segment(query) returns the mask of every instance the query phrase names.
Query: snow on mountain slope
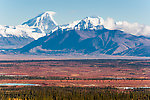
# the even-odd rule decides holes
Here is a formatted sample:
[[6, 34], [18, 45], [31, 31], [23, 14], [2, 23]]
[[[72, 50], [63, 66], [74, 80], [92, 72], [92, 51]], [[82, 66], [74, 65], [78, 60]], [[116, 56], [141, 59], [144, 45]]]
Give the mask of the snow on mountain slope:
[[82, 30], [87, 29], [94, 30], [103, 29], [103, 26], [104, 22], [103, 18], [102, 18], [98, 16], [96, 17], [87, 17], [81, 20], [78, 20], [66, 25], [62, 25], [58, 26], [53, 30], [51, 31], [53, 32], [59, 29], [65, 30], [63, 29], [71, 30], [75, 29], [76, 30]]
[[6, 26], [0, 25], [0, 37], [10, 37], [15, 36], [19, 37], [30, 38], [28, 37], [35, 39], [35, 40], [46, 35], [46, 34], [41, 32], [39, 29], [39, 32], [37, 28], [30, 28], [29, 26], [25, 25], [11, 26]]
[[46, 12], [45, 12], [32, 19], [31, 19], [28, 21], [23, 23], [22, 25], [27, 25], [32, 28], [34, 28], [32, 27], [40, 29], [42, 33], [46, 33], [47, 34], [51, 32], [57, 25], [58, 24], [54, 21], [53, 16], [55, 13], [56, 12], [48, 11]]
[[99, 17], [87, 17], [82, 20], [76, 25], [75, 24], [75, 29], [80, 30], [89, 29], [93, 30], [94, 29], [102, 29], [103, 28], [103, 24], [104, 22], [103, 18], [102, 18], [98, 16]]

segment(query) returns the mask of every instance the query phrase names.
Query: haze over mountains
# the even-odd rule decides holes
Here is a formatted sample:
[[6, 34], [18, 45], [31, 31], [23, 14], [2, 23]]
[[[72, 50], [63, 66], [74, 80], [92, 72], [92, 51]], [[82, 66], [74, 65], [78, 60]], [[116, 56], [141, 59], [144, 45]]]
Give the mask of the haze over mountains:
[[[52, 12], [48, 11], [48, 12], [43, 13], [36, 17], [26, 22], [19, 26], [0, 26], [0, 33], [1, 37], [0, 38], [1, 47], [4, 50], [0, 52], [3, 53], [7, 53], [11, 52], [12, 53], [14, 52], [18, 54], [22, 53], [23, 54], [39, 54], [62, 55], [66, 54], [77, 55], [97, 55], [101, 54], [114, 55], [139, 56], [150, 56], [150, 51], [149, 53], [150, 45], [150, 38], [148, 37], [150, 33], [149, 26], [143, 25], [141, 25], [137, 23], [131, 24], [127, 22], [114, 22], [113, 19], [108, 18], [106, 21], [102, 18], [98, 16], [94, 17], [87, 17], [77, 21], [74, 21], [73, 23], [65, 25], [57, 25], [52, 16], [56, 13]], [[12, 48], [17, 48], [22, 47], [22, 48], [14, 50], [9, 51], [5, 50], [6, 46]], [[20, 43], [19, 47], [18, 43]]]

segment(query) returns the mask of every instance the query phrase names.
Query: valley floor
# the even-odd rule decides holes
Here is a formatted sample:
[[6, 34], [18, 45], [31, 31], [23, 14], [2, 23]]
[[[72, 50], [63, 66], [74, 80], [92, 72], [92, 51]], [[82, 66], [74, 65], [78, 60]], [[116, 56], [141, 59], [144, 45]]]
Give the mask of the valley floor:
[[84, 87], [106, 87], [108, 86], [117, 88], [120, 87], [150, 87], [150, 60], [141, 60], [117, 59], [81, 59], [77, 59], [75, 60], [18, 60], [14, 61], [10, 60], [11, 61], [0, 61], [0, 84], [9, 83], [20, 83], [33, 84], [37, 84], [41, 86], [58, 86], [65, 87], [69, 86]]

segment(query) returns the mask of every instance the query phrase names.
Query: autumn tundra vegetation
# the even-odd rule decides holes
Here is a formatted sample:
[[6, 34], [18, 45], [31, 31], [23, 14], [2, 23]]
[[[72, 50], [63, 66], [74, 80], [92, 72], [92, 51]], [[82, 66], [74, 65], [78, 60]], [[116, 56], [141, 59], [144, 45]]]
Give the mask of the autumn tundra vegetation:
[[[28, 60], [0, 61], [0, 99], [3, 100], [117, 100], [121, 99], [126, 100], [138, 100], [136, 99], [145, 100], [150, 100], [150, 73], [149, 75], [150, 69], [150, 60], [138, 60], [116, 59], [81, 59], [75, 60]], [[34, 84], [36, 85], [30, 86], [7, 85], [7, 83], [20, 84]]]

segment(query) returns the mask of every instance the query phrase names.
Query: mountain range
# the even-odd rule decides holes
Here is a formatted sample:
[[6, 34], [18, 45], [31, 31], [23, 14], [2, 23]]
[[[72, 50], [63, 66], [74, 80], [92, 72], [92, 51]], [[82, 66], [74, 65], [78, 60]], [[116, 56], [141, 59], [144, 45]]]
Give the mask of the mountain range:
[[[26, 22], [19, 26], [0, 26], [0, 35], [1, 33], [0, 43], [6, 45], [2, 47], [1, 52], [2, 53], [6, 53], [27, 54], [38, 54], [59, 55], [63, 55], [67, 54], [76, 55], [98, 55], [102, 54], [111, 55], [132, 56], [143, 56], [150, 57], [150, 39], [148, 36], [140, 35], [135, 35], [135, 33], [130, 33], [126, 31], [123, 27], [120, 28], [120, 24], [122, 22], [114, 24], [120, 29], [113, 28], [108, 28], [108, 26], [113, 25], [107, 23], [102, 18], [98, 16], [86, 17], [80, 20], [74, 22], [70, 24], [60, 25], [57, 24], [52, 17], [55, 13], [53, 12], [48, 11], [48, 12], [43, 13], [36, 17]], [[5, 50], [6, 48], [5, 46], [9, 47], [13, 50]], [[19, 41], [20, 45], [18, 46]], [[13, 48], [10, 46], [13, 46], [14, 44]], [[15, 48], [17, 48], [17, 49], [12, 49]]]

